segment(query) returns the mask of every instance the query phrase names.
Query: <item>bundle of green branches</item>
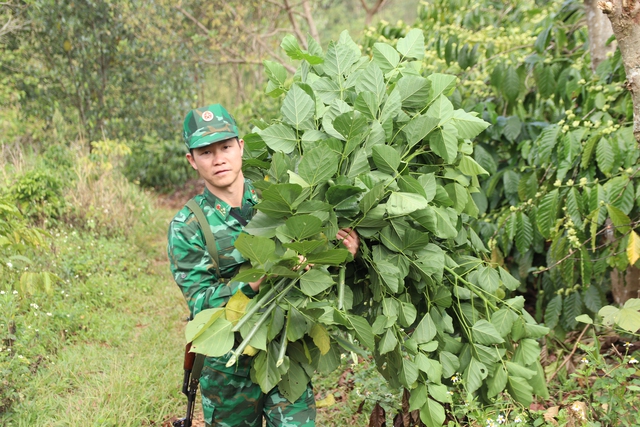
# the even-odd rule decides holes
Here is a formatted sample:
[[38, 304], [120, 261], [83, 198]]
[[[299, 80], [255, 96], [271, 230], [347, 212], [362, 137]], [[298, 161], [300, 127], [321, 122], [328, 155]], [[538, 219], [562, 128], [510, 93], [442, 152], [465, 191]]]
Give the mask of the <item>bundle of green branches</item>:
[[[292, 80], [280, 64], [264, 61], [269, 80], [267, 93], [282, 97], [281, 117], [274, 123], [257, 123], [256, 132], [244, 138], [251, 158], [244, 162], [263, 195], [256, 214], [234, 245], [252, 265], [234, 278], [246, 282], [267, 275], [258, 296], [250, 300], [238, 292], [225, 307], [206, 310], [197, 315], [186, 334], [197, 352], [219, 357], [231, 351], [230, 366], [243, 353], [254, 354], [251, 377], [265, 392], [276, 386], [292, 402], [302, 394], [314, 371], [327, 372], [339, 367], [341, 353], [373, 354], [378, 370], [391, 386], [409, 389], [411, 410], [419, 409], [422, 421], [429, 426], [441, 425], [445, 419], [445, 404], [451, 402], [452, 377], [462, 378], [467, 393], [489, 401], [506, 390], [520, 404], [528, 406], [535, 395], [547, 394], [536, 339], [548, 332], [525, 311], [523, 297], [506, 298], [520, 285], [506, 270], [486, 262], [488, 250], [468, 223], [479, 214], [473, 195], [479, 190], [478, 175], [488, 174], [473, 158], [472, 139], [489, 125], [475, 114], [456, 109], [448, 97], [455, 89], [457, 77], [443, 74], [423, 75], [424, 40], [421, 30], [412, 30], [394, 46], [376, 42], [372, 57], [364, 56], [346, 32], [325, 51], [310, 38], [308, 51], [301, 49], [293, 37], [285, 37], [281, 47], [300, 64]], [[362, 240], [356, 259], [334, 239], [338, 229], [355, 228]], [[242, 344], [234, 345], [235, 331], [243, 337]]]

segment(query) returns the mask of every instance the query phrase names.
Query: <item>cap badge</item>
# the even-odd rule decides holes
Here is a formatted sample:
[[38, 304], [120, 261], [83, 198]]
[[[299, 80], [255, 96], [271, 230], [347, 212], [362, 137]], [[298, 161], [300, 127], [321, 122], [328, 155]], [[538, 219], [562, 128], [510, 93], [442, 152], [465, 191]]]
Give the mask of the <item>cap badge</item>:
[[204, 111], [202, 115], [202, 120], [206, 121], [207, 122], [212, 120], [214, 116], [212, 112], [210, 111]]

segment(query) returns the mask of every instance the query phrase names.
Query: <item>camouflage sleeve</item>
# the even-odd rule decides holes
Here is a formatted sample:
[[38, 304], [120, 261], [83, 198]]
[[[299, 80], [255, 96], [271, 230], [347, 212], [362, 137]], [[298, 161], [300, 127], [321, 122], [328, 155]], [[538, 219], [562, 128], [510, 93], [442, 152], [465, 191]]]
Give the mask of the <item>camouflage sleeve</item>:
[[205, 248], [205, 243], [201, 233], [195, 221], [188, 222], [172, 221], [169, 228], [168, 243], [168, 254], [171, 271], [176, 282], [185, 297], [192, 316], [205, 309], [222, 306], [239, 289], [251, 298], [255, 293], [247, 283], [239, 282], [221, 283], [218, 277], [212, 260]]

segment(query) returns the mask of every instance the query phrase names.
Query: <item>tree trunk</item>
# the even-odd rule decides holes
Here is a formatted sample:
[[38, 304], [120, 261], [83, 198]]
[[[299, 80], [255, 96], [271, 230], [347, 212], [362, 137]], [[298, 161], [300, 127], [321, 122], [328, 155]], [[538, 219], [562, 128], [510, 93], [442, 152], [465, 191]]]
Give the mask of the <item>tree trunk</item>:
[[[640, 0], [614, 0], [610, 1], [598, 1], [598, 7], [608, 16], [620, 50], [627, 78], [626, 88], [631, 92], [632, 96], [634, 116], [634, 125], [633, 129], [635, 138], [640, 144], [640, 4]], [[614, 270], [611, 274], [611, 283], [613, 300], [618, 304], [622, 304], [630, 298], [640, 298], [640, 269], [630, 265], [625, 272]]]
[[610, 21], [603, 12], [597, 5], [597, 0], [584, 0], [586, 18], [587, 22], [592, 71], [595, 71], [600, 63], [605, 60], [609, 52], [614, 52], [617, 46], [615, 41], [607, 45], [606, 42], [613, 34], [613, 29]]
[[634, 109], [634, 136], [640, 144], [640, 13], [640, 0], [614, 0], [612, 1], [598, 1], [598, 7], [609, 17], [622, 56], [627, 78], [626, 88], [631, 92]]
[[617, 269], [611, 272], [611, 288], [613, 299], [616, 304], [622, 305], [631, 298], [640, 298], [640, 269], [633, 266], [629, 266], [624, 273]]

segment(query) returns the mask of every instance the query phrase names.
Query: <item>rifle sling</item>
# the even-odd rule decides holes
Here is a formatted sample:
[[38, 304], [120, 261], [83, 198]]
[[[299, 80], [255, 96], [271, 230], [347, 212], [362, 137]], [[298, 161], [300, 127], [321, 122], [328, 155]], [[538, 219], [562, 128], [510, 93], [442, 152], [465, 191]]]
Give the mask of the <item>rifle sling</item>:
[[215, 268], [218, 279], [222, 279], [219, 268], [219, 258], [214, 236], [204, 213], [202, 209], [194, 199], [190, 199], [186, 205], [194, 214], [199, 223], [205, 239], [205, 243]]
[[230, 211], [230, 215], [234, 218], [244, 227], [248, 224], [248, 221], [244, 218], [236, 211], [232, 208]]

